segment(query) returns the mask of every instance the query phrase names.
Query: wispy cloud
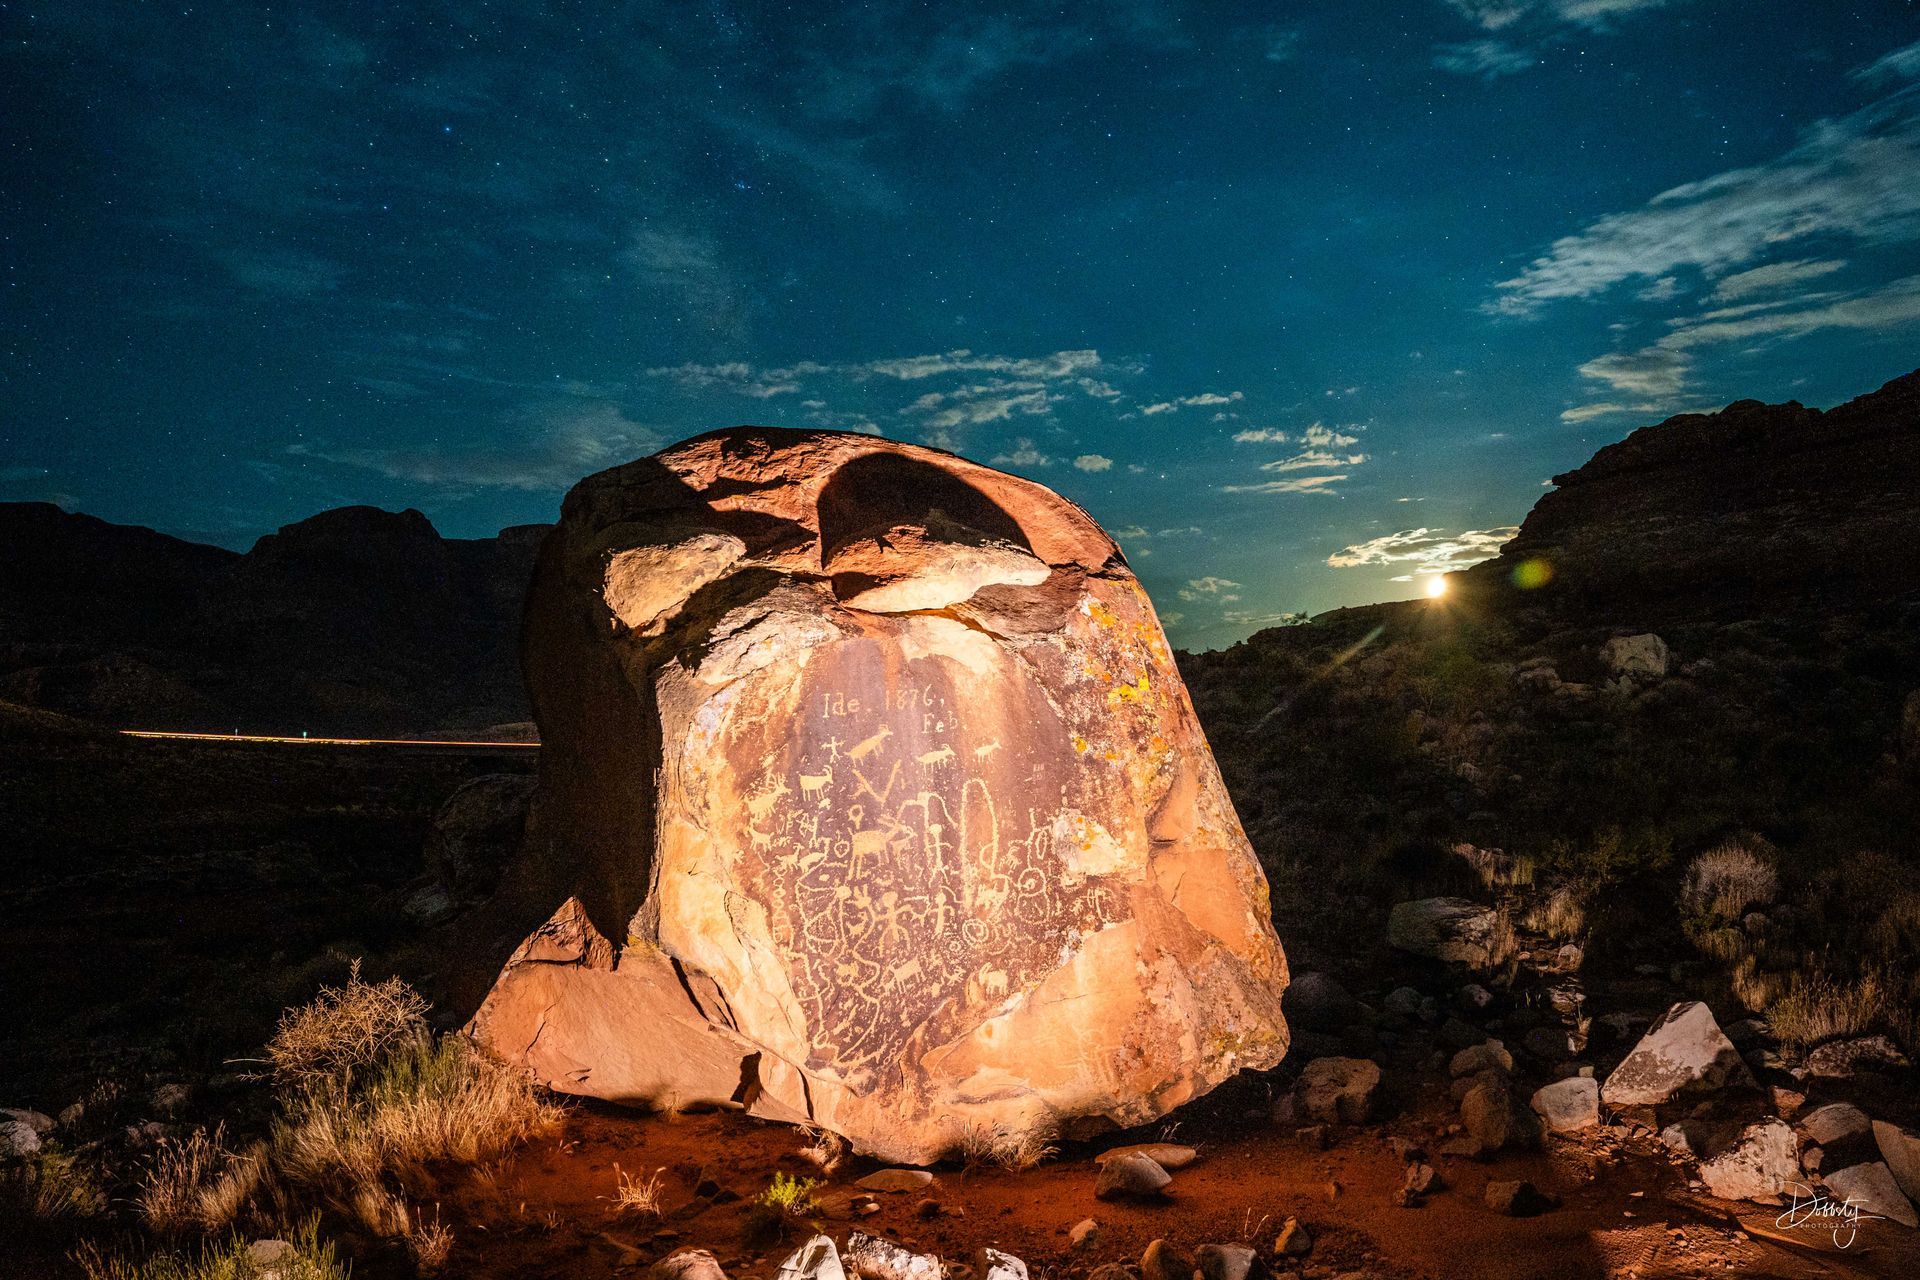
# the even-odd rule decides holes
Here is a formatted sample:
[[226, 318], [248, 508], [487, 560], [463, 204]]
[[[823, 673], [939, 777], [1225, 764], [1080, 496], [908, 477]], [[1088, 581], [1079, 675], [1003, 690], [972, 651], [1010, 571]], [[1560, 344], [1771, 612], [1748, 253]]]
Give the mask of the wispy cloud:
[[1277, 495], [1310, 493], [1316, 494], [1333, 492], [1331, 486], [1350, 479], [1348, 473], [1306, 476], [1285, 480], [1253, 483], [1221, 485], [1221, 492], [1234, 493]]
[[1094, 453], [1076, 455], [1071, 464], [1080, 471], [1090, 473], [1102, 473], [1111, 470], [1114, 464], [1110, 457]]
[[1592, 28], [1606, 28], [1613, 20], [1638, 12], [1664, 7], [1671, 0], [1442, 0], [1447, 6], [1486, 30], [1499, 31], [1530, 17], [1543, 24], [1566, 23]]
[[1236, 602], [1242, 597], [1237, 593], [1242, 583], [1221, 577], [1210, 575], [1190, 580], [1177, 593], [1180, 599], [1189, 603], [1207, 600], [1221, 602]]
[[1732, 170], [1662, 192], [1641, 208], [1608, 215], [1559, 241], [1517, 275], [1500, 282], [1488, 310], [1523, 317], [1554, 301], [1595, 296], [1629, 279], [1655, 280], [1688, 268], [1715, 279], [1776, 252], [1780, 246], [1816, 236], [1843, 237], [1870, 244], [1908, 240], [1920, 230], [1920, 89], [1911, 85], [1851, 114], [1820, 121], [1802, 131], [1794, 147], [1768, 163]]
[[1051, 465], [1054, 460], [1038, 448], [1032, 439], [1023, 437], [1016, 440], [1012, 450], [995, 456], [992, 460], [996, 465], [1009, 465], [1027, 468], [1039, 468]]
[[1238, 431], [1233, 438], [1236, 443], [1288, 443], [1291, 437], [1286, 431], [1270, 428], [1256, 428]]
[[559, 401], [523, 410], [512, 424], [522, 438], [488, 445], [339, 446], [298, 444], [287, 447], [286, 454], [374, 472], [392, 479], [448, 490], [501, 489], [547, 492], [567, 488], [588, 474], [658, 450], [665, 441], [660, 431], [632, 420], [615, 404]]
[[1754, 295], [1789, 288], [1843, 269], [1846, 262], [1838, 260], [1797, 260], [1774, 263], [1729, 275], [1721, 279], [1708, 298], [1715, 302], [1732, 302]]
[[1533, 66], [1536, 60], [1532, 54], [1495, 39], [1483, 39], [1474, 41], [1438, 45], [1433, 60], [1433, 65], [1438, 69], [1461, 75], [1476, 76], [1490, 81], [1506, 75], [1517, 74]]
[[1407, 564], [1415, 566], [1407, 578], [1455, 572], [1492, 557], [1518, 532], [1518, 525], [1453, 533], [1424, 527], [1399, 531], [1345, 547], [1329, 555], [1326, 563], [1333, 568], [1345, 568]]
[[618, 260], [645, 286], [676, 301], [683, 314], [711, 332], [737, 340], [745, 334], [752, 299], [742, 279], [725, 264], [717, 240], [704, 230], [669, 226], [644, 225], [634, 229]]
[[[1260, 429], [1237, 433], [1235, 440], [1244, 443], [1285, 443], [1297, 441], [1301, 450], [1289, 456], [1261, 463], [1258, 468], [1262, 473], [1284, 475], [1284, 479], [1221, 485], [1221, 492], [1274, 495], [1304, 493], [1332, 493], [1333, 486], [1350, 478], [1350, 470], [1369, 461], [1365, 453], [1343, 451], [1358, 442], [1359, 426], [1333, 427], [1317, 420], [1294, 437], [1283, 431]], [[1296, 472], [1331, 471], [1339, 469], [1337, 474], [1311, 475], [1291, 475]]]

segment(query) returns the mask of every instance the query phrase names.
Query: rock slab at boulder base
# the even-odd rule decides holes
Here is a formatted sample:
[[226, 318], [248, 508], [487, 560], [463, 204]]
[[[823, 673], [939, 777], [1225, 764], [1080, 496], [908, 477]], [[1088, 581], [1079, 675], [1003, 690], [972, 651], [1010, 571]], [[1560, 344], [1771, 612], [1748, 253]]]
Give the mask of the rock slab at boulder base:
[[542, 551], [528, 607], [523, 657], [544, 748], [525, 854], [503, 892], [552, 918], [513, 955], [471, 1025], [480, 1040], [560, 1090], [638, 1104], [734, 1103], [760, 1115], [822, 1124], [886, 1159], [923, 1164], [958, 1146], [970, 1130], [1078, 1134], [1147, 1122], [1242, 1070], [1272, 1067], [1286, 1052], [1286, 962], [1271, 926], [1266, 881], [1237, 821], [1151, 605], [1113, 541], [1080, 509], [1041, 486], [940, 452], [852, 434], [742, 428], [709, 434], [579, 483]]

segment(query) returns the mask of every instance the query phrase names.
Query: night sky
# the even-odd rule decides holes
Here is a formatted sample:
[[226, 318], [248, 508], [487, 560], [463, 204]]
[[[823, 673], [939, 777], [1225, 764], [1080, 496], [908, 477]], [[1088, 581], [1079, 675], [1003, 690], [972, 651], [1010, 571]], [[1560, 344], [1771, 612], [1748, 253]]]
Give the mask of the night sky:
[[1422, 0], [1412, 3], [1038, 5], [999, 13], [953, 5], [502, 4], [201, 5], [62, 1], [0, 5], [0, 324], [0, 500], [37, 499], [230, 546], [334, 504], [416, 506], [456, 537], [551, 518], [572, 481], [685, 436], [736, 422], [851, 428], [945, 446], [1039, 479], [1087, 506], [1122, 541], [1179, 643], [1218, 646], [1290, 612], [1418, 594], [1421, 576], [1489, 554], [1556, 474], [1650, 420], [1743, 397], [1832, 405], [1920, 364], [1920, 16], [1912, 4], [1747, 0]]

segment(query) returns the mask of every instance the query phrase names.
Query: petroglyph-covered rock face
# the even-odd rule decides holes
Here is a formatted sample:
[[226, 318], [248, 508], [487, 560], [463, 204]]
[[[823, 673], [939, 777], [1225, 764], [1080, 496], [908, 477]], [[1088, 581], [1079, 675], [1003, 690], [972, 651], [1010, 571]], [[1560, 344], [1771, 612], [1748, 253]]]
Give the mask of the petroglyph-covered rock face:
[[742, 428], [701, 437], [577, 485], [542, 556], [528, 610], [525, 662], [543, 741], [541, 788], [516, 892], [543, 896], [556, 916], [516, 953], [473, 1023], [477, 1035], [559, 1088], [627, 1102], [672, 1105], [731, 1100], [761, 1114], [820, 1122], [887, 1159], [930, 1161], [976, 1130], [1008, 1135], [1146, 1122], [1242, 1069], [1276, 1064], [1288, 1043], [1279, 1005], [1287, 968], [1269, 921], [1266, 884], [1231, 808], [1150, 604], [1113, 543], [1081, 510], [1040, 486], [945, 454], [857, 435]]

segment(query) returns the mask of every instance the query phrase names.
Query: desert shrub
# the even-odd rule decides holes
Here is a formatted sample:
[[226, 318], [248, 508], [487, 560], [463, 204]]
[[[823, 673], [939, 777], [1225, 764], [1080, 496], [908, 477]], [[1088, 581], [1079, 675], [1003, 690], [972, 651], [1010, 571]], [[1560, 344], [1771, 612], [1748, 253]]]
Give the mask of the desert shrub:
[[851, 1150], [846, 1139], [831, 1130], [821, 1128], [809, 1131], [813, 1140], [797, 1154], [816, 1167], [825, 1175], [831, 1177], [844, 1162]]
[[1801, 1049], [1828, 1040], [1864, 1033], [1886, 1018], [1894, 1008], [1890, 987], [1880, 971], [1870, 970], [1854, 980], [1838, 980], [1821, 973], [1793, 975], [1784, 994], [1766, 1010], [1773, 1034], [1783, 1042]]
[[88, 1280], [270, 1280], [349, 1280], [349, 1269], [338, 1260], [334, 1246], [319, 1239], [318, 1224], [312, 1222], [292, 1235], [293, 1255], [276, 1262], [270, 1274], [249, 1257], [249, 1242], [236, 1237], [217, 1245], [206, 1246], [195, 1253], [162, 1252], [139, 1260], [102, 1252], [96, 1245], [84, 1245], [71, 1256]]
[[96, 1170], [73, 1155], [48, 1147], [43, 1148], [6, 1167], [0, 1178], [0, 1196], [4, 1196], [4, 1204], [26, 1216], [45, 1221], [99, 1216], [107, 1210], [108, 1197]]
[[1586, 930], [1587, 918], [1584, 896], [1575, 886], [1563, 884], [1552, 888], [1545, 897], [1530, 904], [1522, 917], [1525, 927], [1559, 941], [1570, 941], [1582, 935]]
[[420, 1220], [406, 1238], [406, 1247], [417, 1272], [424, 1275], [434, 1275], [443, 1271], [449, 1259], [454, 1241], [453, 1233], [440, 1218], [437, 1209], [433, 1221]]
[[661, 1175], [664, 1169], [657, 1169], [644, 1181], [621, 1169], [616, 1161], [615, 1167], [616, 1183], [613, 1199], [617, 1211], [637, 1213], [657, 1217], [661, 1212]]
[[357, 1090], [328, 1081], [307, 1089], [276, 1124], [272, 1147], [275, 1167], [291, 1184], [308, 1189], [370, 1224], [385, 1214], [370, 1210], [370, 1193], [394, 1181], [404, 1186], [424, 1186], [427, 1166], [440, 1160], [473, 1163], [500, 1153], [558, 1122], [560, 1109], [542, 1100], [529, 1077], [482, 1053], [463, 1038], [448, 1035], [436, 1043], [415, 1042], [389, 1058]]
[[1729, 985], [1735, 997], [1748, 1012], [1758, 1013], [1766, 1011], [1776, 1004], [1787, 985], [1787, 979], [1779, 973], [1762, 970], [1758, 956], [1749, 953], [1738, 956], [1729, 973]]
[[431, 1042], [426, 1020], [428, 1004], [415, 990], [397, 977], [377, 984], [364, 981], [355, 960], [344, 986], [323, 988], [315, 1000], [283, 1014], [267, 1051], [276, 1080], [285, 1085], [308, 1087], [330, 1082], [342, 1086], [350, 1084], [355, 1073], [375, 1066], [399, 1053]]
[[1778, 895], [1778, 881], [1770, 849], [1762, 842], [1755, 842], [1757, 850], [1742, 842], [1729, 842], [1696, 857], [1688, 866], [1681, 885], [1681, 907], [1689, 918], [1719, 921], [1737, 921], [1750, 909], [1770, 907]]
[[818, 1179], [796, 1178], [784, 1173], [776, 1173], [768, 1187], [758, 1196], [750, 1207], [744, 1224], [744, 1234], [750, 1244], [765, 1244], [785, 1236], [789, 1230], [804, 1223], [819, 1210], [812, 1194], [819, 1185]]
[[963, 1133], [960, 1145], [960, 1156], [966, 1169], [996, 1167], [1019, 1171], [1032, 1169], [1058, 1153], [1049, 1133], [1040, 1129], [1010, 1129], [1004, 1125], [975, 1123], [969, 1124]]

